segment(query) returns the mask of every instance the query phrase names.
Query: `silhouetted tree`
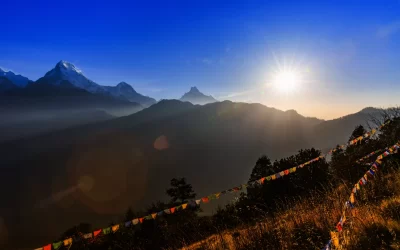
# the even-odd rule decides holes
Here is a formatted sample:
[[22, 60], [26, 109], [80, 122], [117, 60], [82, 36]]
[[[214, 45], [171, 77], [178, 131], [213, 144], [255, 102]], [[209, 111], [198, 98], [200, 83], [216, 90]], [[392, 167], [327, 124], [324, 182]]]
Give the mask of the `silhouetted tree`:
[[173, 203], [180, 202], [182, 203], [191, 199], [194, 199], [196, 195], [194, 192], [191, 184], [187, 184], [185, 178], [173, 178], [170, 183], [172, 187], [166, 190], [166, 192], [171, 198], [171, 202]]
[[260, 178], [265, 177], [271, 173], [272, 168], [272, 164], [270, 159], [265, 155], [263, 155], [257, 160], [256, 164], [253, 169], [251, 175], [249, 179], [249, 182], [260, 179]]
[[365, 129], [362, 125], [358, 125], [354, 130], [351, 135], [349, 139], [349, 141], [353, 140], [361, 136], [365, 135], [367, 131]]

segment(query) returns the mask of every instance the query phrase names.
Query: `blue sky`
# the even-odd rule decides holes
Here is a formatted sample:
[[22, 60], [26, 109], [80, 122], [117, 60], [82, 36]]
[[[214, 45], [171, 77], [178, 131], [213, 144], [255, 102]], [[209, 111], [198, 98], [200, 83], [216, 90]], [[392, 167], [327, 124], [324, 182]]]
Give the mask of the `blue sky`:
[[[102, 85], [114, 85], [125, 80], [140, 92], [158, 99], [165, 98], [178, 98], [192, 86], [197, 86], [200, 90], [221, 100], [228, 99], [235, 101], [258, 102], [281, 109], [295, 109], [303, 115], [325, 118], [333, 118], [357, 111], [366, 106], [386, 107], [399, 104], [400, 88], [400, 0], [366, 1], [164, 1], [160, 2], [152, 1], [34, 1], [2, 0], [0, 52], [0, 67], [22, 74], [34, 80], [42, 76], [62, 59], [73, 63], [82, 70], [87, 77]], [[299, 89], [290, 93], [277, 93], [269, 83], [279, 64], [305, 71]]]

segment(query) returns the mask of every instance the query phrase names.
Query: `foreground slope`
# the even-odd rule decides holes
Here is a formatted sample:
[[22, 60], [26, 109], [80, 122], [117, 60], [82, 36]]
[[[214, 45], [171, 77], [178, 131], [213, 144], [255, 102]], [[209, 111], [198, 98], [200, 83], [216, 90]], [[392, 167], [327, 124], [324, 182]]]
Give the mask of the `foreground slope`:
[[[62, 230], [74, 224], [85, 221], [101, 225], [110, 221], [115, 214], [121, 214], [130, 204], [137, 208], [147, 205], [150, 201], [164, 198], [164, 189], [172, 177], [185, 176], [200, 195], [228, 187], [244, 181], [251, 170], [254, 158], [265, 152], [277, 158], [290, 154], [300, 148], [309, 146], [307, 140], [311, 128], [320, 121], [303, 117], [296, 113], [279, 111], [262, 105], [226, 102], [197, 106], [177, 101], [163, 101], [133, 115], [93, 125], [88, 125], [26, 140], [21, 140], [2, 145], [0, 149], [4, 154], [0, 165], [5, 174], [1, 176], [1, 194], [5, 205], [0, 208], [10, 226], [11, 242], [24, 232], [30, 235], [25, 243], [31, 245], [36, 241], [45, 239], [49, 240], [60, 234]], [[6, 190], [9, 185], [16, 187], [11, 192]], [[31, 227], [37, 228], [34, 233]], [[25, 190], [32, 190], [28, 194]], [[44, 223], [48, 226], [40, 227]]]

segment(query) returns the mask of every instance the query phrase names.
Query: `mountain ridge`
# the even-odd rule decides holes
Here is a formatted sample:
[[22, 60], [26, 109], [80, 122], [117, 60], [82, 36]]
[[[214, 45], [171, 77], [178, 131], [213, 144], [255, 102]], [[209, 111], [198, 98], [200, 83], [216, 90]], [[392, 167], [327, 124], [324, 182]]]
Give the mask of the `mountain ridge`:
[[6, 77], [9, 80], [14, 84], [19, 87], [25, 87], [28, 83], [32, 82], [31, 80], [26, 77], [23, 76], [19, 74], [15, 74], [14, 72], [10, 71], [6, 71], [1, 68], [0, 69], [0, 76]]

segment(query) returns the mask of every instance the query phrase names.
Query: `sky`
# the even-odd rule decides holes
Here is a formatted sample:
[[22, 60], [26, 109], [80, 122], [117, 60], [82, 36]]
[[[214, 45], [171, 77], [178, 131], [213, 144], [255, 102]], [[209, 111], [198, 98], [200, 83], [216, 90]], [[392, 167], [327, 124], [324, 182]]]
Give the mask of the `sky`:
[[[400, 0], [360, 1], [214, 1], [90, 1], [38, 1], [1, 0], [2, 7], [0, 45], [0, 67], [36, 80], [54, 67], [58, 61], [65, 60], [75, 64], [90, 79], [102, 85], [115, 85], [122, 81], [129, 83], [140, 93], [159, 99], [179, 98], [193, 86], [197, 86], [202, 92], [212, 95], [219, 100], [260, 103], [283, 110], [296, 109], [301, 115], [330, 119], [356, 112], [367, 106], [384, 107], [399, 105], [400, 87]], [[296, 88], [289, 91], [279, 91], [276, 87], [276, 71], [280, 72], [296, 71], [297, 83]]]

